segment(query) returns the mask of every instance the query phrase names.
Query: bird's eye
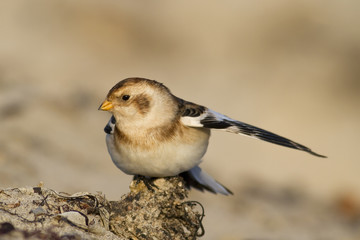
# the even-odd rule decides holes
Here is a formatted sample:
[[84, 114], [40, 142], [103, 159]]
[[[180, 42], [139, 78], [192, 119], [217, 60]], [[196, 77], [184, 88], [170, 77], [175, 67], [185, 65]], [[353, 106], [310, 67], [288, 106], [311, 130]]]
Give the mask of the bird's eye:
[[125, 102], [126, 101], [131, 97], [128, 95], [123, 95], [122, 98]]

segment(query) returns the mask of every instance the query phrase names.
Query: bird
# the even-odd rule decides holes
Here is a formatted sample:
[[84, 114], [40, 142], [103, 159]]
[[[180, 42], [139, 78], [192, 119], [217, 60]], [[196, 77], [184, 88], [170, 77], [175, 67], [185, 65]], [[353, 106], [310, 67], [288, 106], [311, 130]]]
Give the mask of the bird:
[[[203, 106], [182, 99], [172, 94], [170, 90], [163, 84], [157, 81], [136, 77], [131, 77], [120, 81], [112, 87], [98, 109], [110, 112], [111, 116], [104, 129], [106, 136], [106, 143], [108, 151], [114, 164], [125, 173], [134, 176], [139, 179], [154, 179], [163, 177], [182, 176], [187, 188], [194, 188], [201, 191], [206, 190], [215, 194], [232, 195], [232, 191], [217, 181], [199, 167], [203, 157], [208, 147], [211, 130], [215, 129], [248, 136], [275, 144], [303, 151], [318, 157], [327, 157], [314, 152], [310, 148], [274, 133], [234, 119]], [[147, 183], [147, 186], [154, 186]]]

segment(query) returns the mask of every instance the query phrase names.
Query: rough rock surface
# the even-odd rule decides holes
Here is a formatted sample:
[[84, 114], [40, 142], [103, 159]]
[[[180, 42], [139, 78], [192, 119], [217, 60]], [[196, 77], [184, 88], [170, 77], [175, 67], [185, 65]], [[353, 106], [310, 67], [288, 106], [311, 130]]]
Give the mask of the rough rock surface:
[[31, 187], [4, 189], [0, 190], [0, 239], [105, 239], [195, 239], [204, 233], [201, 222], [203, 214], [195, 210], [195, 206], [200, 204], [196, 202], [186, 201], [187, 194], [182, 178], [178, 177], [156, 179], [153, 183], [157, 187], [149, 188], [141, 181], [133, 181], [130, 186], [130, 193], [126, 194], [118, 201], [109, 201], [100, 193], [95, 194], [87, 193], [77, 193], [70, 196], [44, 187]]

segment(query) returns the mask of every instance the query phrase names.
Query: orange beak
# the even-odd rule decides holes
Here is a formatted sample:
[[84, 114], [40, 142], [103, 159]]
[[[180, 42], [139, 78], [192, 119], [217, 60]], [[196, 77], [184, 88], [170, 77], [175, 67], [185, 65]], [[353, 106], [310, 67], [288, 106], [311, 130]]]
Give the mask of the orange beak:
[[99, 110], [108, 111], [112, 109], [113, 109], [113, 104], [107, 100], [105, 100], [100, 106], [98, 109]]

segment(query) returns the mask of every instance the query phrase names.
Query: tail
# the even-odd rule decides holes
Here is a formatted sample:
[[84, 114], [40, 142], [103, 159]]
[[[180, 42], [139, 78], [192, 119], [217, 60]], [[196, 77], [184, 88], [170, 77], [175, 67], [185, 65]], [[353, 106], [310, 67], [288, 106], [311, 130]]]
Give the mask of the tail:
[[192, 187], [193, 187], [201, 191], [202, 191], [206, 190], [216, 194], [219, 193], [224, 195], [228, 195], [233, 194], [231, 191], [211, 177], [211, 176], [204, 172], [200, 167], [196, 166], [188, 171], [187, 171], [180, 174], [183, 178], [186, 184], [186, 187], [190, 189]]

